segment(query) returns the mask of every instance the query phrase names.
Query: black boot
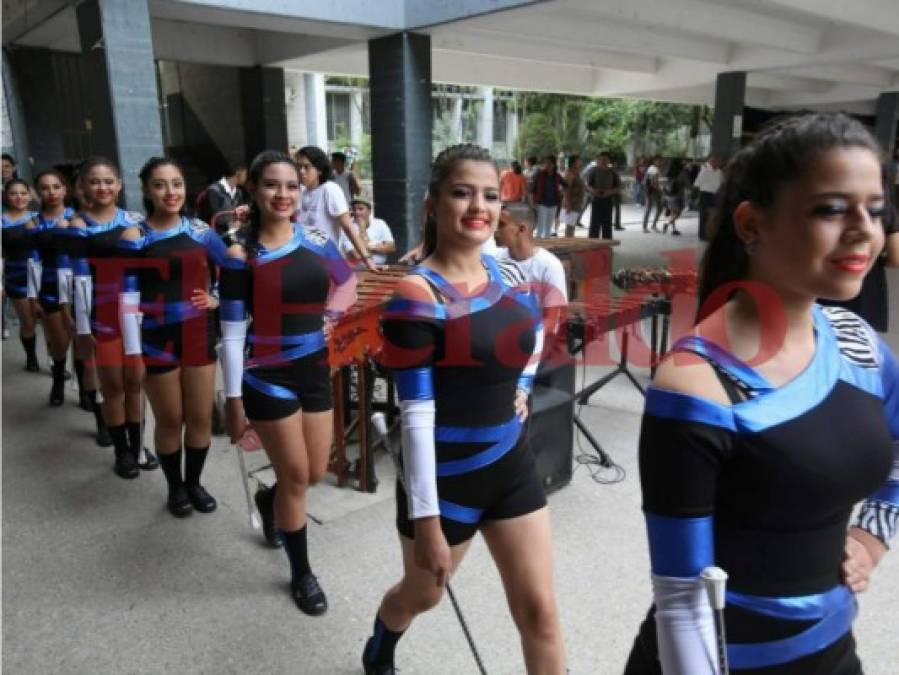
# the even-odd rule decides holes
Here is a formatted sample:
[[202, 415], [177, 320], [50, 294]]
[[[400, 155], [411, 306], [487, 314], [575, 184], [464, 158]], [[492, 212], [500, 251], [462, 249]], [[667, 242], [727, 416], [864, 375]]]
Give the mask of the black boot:
[[154, 470], [159, 467], [159, 463], [155, 455], [146, 447], [143, 448], [145, 457], [144, 461], [140, 463], [141, 435], [141, 422], [126, 422], [129, 447], [134, 457], [134, 461], [138, 465], [140, 469], [145, 471]]
[[186, 452], [185, 467], [185, 482], [188, 495], [195, 509], [202, 513], [210, 513], [216, 510], [217, 504], [215, 498], [210, 495], [200, 483], [200, 477], [210, 447], [196, 448], [185, 445]]
[[307, 539], [307, 529], [305, 525], [301, 529], [291, 532], [282, 531], [281, 536], [284, 542], [284, 549], [287, 555], [291, 570], [291, 594], [298, 608], [307, 615], [316, 616], [324, 614], [328, 607], [326, 596], [317, 579], [311, 571], [308, 560]]
[[254, 499], [262, 521], [263, 534], [267, 542], [271, 547], [276, 548], [281, 547], [283, 543], [280, 537], [276, 531], [274, 520], [274, 501], [276, 486], [278, 484], [274, 484], [269, 488], [260, 487], [255, 494]]
[[373, 633], [366, 643], [362, 657], [362, 662], [365, 675], [393, 675], [397, 672], [394, 665], [394, 654], [396, 645], [404, 632], [396, 632], [388, 630], [380, 618], [376, 616]]
[[84, 392], [85, 397], [95, 418], [96, 432], [96, 443], [101, 447], [108, 447], [114, 444], [103, 419], [100, 405], [97, 401], [97, 392], [93, 390]]
[[36, 339], [35, 335], [30, 337], [21, 337], [21, 341], [26, 354], [26, 371], [31, 372], [39, 372], [40, 369], [38, 363], [36, 355]]
[[92, 412], [92, 408], [88, 394], [84, 386], [84, 369], [85, 369], [83, 360], [74, 357], [74, 370], [77, 381], [79, 394], [79, 407], [86, 412]]
[[139, 470], [134, 457], [129, 447], [125, 425], [117, 425], [108, 427], [109, 434], [113, 442], [115, 451], [115, 456], [114, 471], [120, 477], [126, 479], [131, 479], [136, 478], [139, 474]]
[[53, 358], [52, 369], [53, 382], [49, 399], [50, 406], [60, 406], [64, 403], [65, 395], [64, 397], [65, 381], [64, 376], [66, 363], [65, 359], [59, 360]]
[[167, 507], [171, 514], [179, 519], [192, 514], [193, 507], [183, 480], [181, 468], [182, 450], [180, 449], [170, 454], [158, 453], [159, 462], [168, 485], [168, 492]]

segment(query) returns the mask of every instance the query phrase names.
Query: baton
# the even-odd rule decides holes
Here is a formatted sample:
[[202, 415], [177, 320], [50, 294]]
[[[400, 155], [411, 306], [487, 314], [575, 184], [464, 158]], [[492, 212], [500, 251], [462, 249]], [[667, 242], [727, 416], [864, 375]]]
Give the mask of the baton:
[[720, 675], [729, 675], [729, 671], [724, 614], [726, 584], [728, 577], [725, 571], [718, 567], [710, 566], [702, 570], [701, 575], [709, 601], [714, 613], [719, 669]]
[[253, 497], [250, 492], [249, 477], [244, 456], [244, 452], [248, 452], [258, 450], [262, 448], [261, 441], [256, 433], [252, 429], [248, 428], [240, 439], [232, 446], [237, 456], [241, 479], [244, 489], [247, 506], [247, 510], [249, 523], [252, 529], [256, 530], [260, 529], [261, 525], [254, 503]]

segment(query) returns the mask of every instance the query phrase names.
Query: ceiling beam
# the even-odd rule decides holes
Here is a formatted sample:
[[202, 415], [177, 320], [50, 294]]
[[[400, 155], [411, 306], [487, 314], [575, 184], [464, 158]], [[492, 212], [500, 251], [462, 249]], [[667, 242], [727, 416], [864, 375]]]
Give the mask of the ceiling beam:
[[873, 87], [888, 88], [894, 83], [895, 71], [871, 65], [866, 65], [851, 63], [845, 64], [821, 65], [813, 65], [790, 68], [782, 70], [786, 74], [832, 82], [861, 85], [867, 85]]
[[658, 60], [654, 57], [586, 47], [582, 45], [572, 46], [568, 43], [563, 44], [539, 40], [530, 41], [526, 49], [522, 49], [521, 40], [493, 35], [489, 32], [473, 31], [444, 30], [432, 32], [432, 48], [457, 51], [488, 56], [496, 56], [561, 65], [570, 65], [607, 68], [629, 72], [652, 73], [658, 69]]
[[799, 23], [770, 17], [759, 13], [699, 0], [626, 0], [574, 0], [573, 5], [592, 12], [598, 16], [605, 16], [627, 23], [636, 23], [646, 27], [678, 31], [737, 42], [747, 42], [805, 54], [813, 54], [819, 50], [821, 41], [821, 31]]
[[855, 101], [867, 101], [876, 100], [878, 93], [878, 89], [859, 85], [846, 85], [834, 85], [828, 92], [821, 94], [793, 93], [789, 92], [771, 92], [769, 99], [769, 105], [774, 108], [781, 107], [797, 107], [808, 108], [822, 105]]
[[836, 21], [891, 34], [899, 37], [899, 15], [896, 0], [862, 0], [854, 2], [849, 5], [843, 0], [767, 0], [773, 4], [813, 16], [831, 21]]
[[747, 87], [777, 91], [786, 91], [812, 93], [823, 93], [828, 91], [832, 85], [823, 80], [806, 77], [801, 77], [777, 73], [761, 72], [752, 72], [747, 75]]
[[[606, 49], [646, 55], [676, 57], [698, 61], [725, 64], [731, 59], [730, 43], [722, 40], [660, 34], [635, 26], [613, 21], [599, 21], [595, 13], [585, 10], [567, 9], [560, 3], [546, 3], [531, 7], [528, 11], [512, 12], [485, 16], [457, 24], [457, 28], [465, 30], [476, 28], [481, 33], [488, 33], [493, 36], [521, 41], [526, 44], [538, 39], [586, 48]], [[546, 15], [546, 20], [541, 19], [541, 14]]]

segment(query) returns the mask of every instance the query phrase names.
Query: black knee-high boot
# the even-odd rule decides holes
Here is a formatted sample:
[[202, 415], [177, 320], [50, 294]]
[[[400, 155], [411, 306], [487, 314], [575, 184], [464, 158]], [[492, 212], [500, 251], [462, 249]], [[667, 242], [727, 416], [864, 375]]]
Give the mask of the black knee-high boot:
[[92, 412], [93, 409], [90, 402], [84, 383], [85, 364], [83, 360], [74, 356], [73, 360], [79, 395], [79, 407], [88, 412]]
[[275, 527], [274, 512], [274, 502], [277, 485], [275, 482], [270, 488], [260, 487], [254, 495], [254, 500], [262, 520], [262, 527], [264, 536], [269, 545], [276, 548], [281, 547], [283, 543]]
[[190, 515], [193, 508], [182, 477], [181, 463], [183, 451], [179, 449], [173, 453], [164, 454], [157, 450], [158, 459], [168, 485], [168, 493], [167, 506], [172, 515], [180, 518]]
[[65, 375], [66, 359], [54, 359], [52, 365], [52, 374], [53, 380], [49, 400], [51, 406], [61, 406], [64, 402]]
[[367, 640], [363, 653], [362, 661], [365, 675], [391, 675], [395, 672], [394, 667], [394, 657], [396, 645], [405, 631], [396, 632], [389, 630], [380, 618], [376, 615], [372, 636]]
[[185, 445], [185, 481], [189, 497], [195, 509], [202, 513], [210, 513], [216, 510], [217, 504], [215, 498], [210, 495], [200, 483], [200, 477], [208, 454], [209, 446], [198, 448]]
[[129, 446], [127, 437], [126, 426], [122, 425], [108, 426], [109, 434], [113, 442], [115, 454], [114, 472], [122, 478], [129, 479], [136, 478], [139, 474], [139, 470]]
[[101, 407], [97, 400], [97, 394], [96, 390], [84, 391], [85, 398], [95, 419], [96, 431], [96, 443], [102, 447], [108, 447], [114, 444], [103, 418]]
[[291, 570], [291, 593], [294, 600], [300, 610], [309, 615], [320, 615], [326, 612], [328, 605], [324, 592], [310, 568], [308, 559], [307, 538], [307, 526], [292, 532], [281, 531], [285, 551], [287, 555]]
[[26, 337], [22, 336], [20, 339], [26, 354], [26, 370], [30, 372], [39, 372], [39, 367], [36, 355], [36, 336], [32, 335], [31, 337]]
[[141, 422], [126, 422], [128, 441], [129, 447], [139, 468], [143, 470], [153, 470], [159, 467], [159, 463], [156, 457], [148, 448], [144, 447], [145, 458], [144, 462], [139, 462], [142, 441], [141, 434]]

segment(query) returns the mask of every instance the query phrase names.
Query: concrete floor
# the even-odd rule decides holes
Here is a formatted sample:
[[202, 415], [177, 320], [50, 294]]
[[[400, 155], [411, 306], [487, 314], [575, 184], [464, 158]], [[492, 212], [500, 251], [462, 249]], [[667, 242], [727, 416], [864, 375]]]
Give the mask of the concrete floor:
[[[380, 490], [372, 495], [322, 485], [310, 497], [310, 539], [311, 560], [331, 601], [328, 615], [313, 619], [298, 613], [287, 594], [288, 571], [284, 553], [262, 547], [260, 534], [250, 529], [234, 454], [222, 437], [216, 437], [203, 482], [219, 500], [218, 512], [175, 521], [164, 509], [164, 479], [158, 470], [126, 483], [112, 474], [112, 451], [93, 444], [90, 416], [76, 408], [71, 389], [65, 407], [52, 411], [46, 406], [50, 377], [24, 373], [21, 349], [14, 338], [2, 344], [3, 671], [12, 674], [100, 674], [237, 673], [360, 674], [359, 657], [381, 594], [396, 578], [401, 563], [393, 524], [394, 510], [386, 458], [379, 459]], [[572, 484], [551, 497], [558, 595], [571, 672], [577, 675], [620, 674], [637, 626], [650, 603], [648, 566], [635, 457], [642, 399], [630, 384], [620, 377], [596, 395], [582, 416], [627, 476], [617, 485], [599, 485], [583, 467], [577, 469]], [[502, 588], [482, 541], [477, 540], [453, 583], [490, 675], [524, 673], [517, 635], [507, 613]], [[414, 623], [396, 652], [403, 675], [457, 675], [477, 672], [448, 601]], [[888, 555], [875, 577], [872, 590], [861, 597], [862, 611], [855, 628], [867, 675], [896, 674], [899, 591], [899, 561]], [[695, 219], [683, 222], [684, 236], [676, 240], [625, 231], [615, 266], [644, 262], [667, 247], [696, 246]], [[894, 318], [899, 317], [899, 286], [893, 278]], [[626, 208], [624, 223], [637, 218]], [[590, 380], [601, 371], [588, 369]], [[889, 337], [897, 347], [897, 330]]]

